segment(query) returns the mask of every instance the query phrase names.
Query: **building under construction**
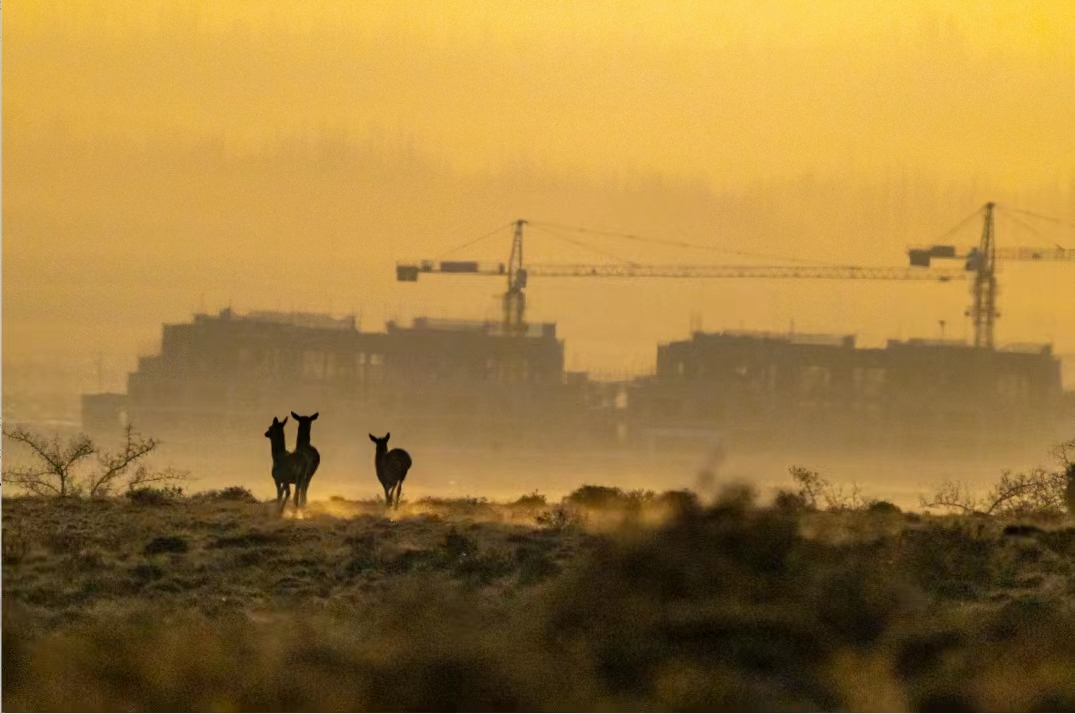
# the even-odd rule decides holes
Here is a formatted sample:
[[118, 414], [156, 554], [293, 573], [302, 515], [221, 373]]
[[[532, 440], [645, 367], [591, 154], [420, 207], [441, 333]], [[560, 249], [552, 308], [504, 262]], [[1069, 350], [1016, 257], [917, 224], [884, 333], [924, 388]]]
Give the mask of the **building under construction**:
[[[217, 438], [260, 433], [275, 415], [283, 417], [293, 410], [332, 416], [319, 423], [319, 434], [343, 429], [405, 432], [410, 443], [454, 442], [484, 445], [536, 442], [549, 432], [572, 431], [562, 416], [582, 412], [583, 382], [563, 372], [563, 346], [552, 324], [530, 325], [524, 334], [504, 334], [499, 323], [417, 319], [408, 327], [389, 322], [384, 332], [362, 332], [353, 318], [336, 319], [321, 315], [259, 312], [240, 316], [227, 309], [216, 315], [196, 315], [192, 323], [164, 325], [160, 354], [140, 358], [137, 370], [129, 375], [127, 395], [87, 395], [83, 397], [83, 426], [94, 432], [111, 431], [127, 419], [142, 431], [169, 440]], [[556, 425], [557, 429], [533, 429], [534, 422]]]
[[337, 319], [319, 315], [267, 313], [236, 314], [226, 309], [217, 315], [196, 315], [191, 323], [164, 325], [160, 354], [141, 358], [137, 370], [129, 375], [127, 395], [86, 395], [83, 399], [83, 427], [92, 432], [112, 431], [128, 419], [142, 431], [166, 440], [207, 444], [248, 440], [262, 432], [273, 416], [320, 411], [318, 438], [360, 440], [366, 431], [395, 431], [414, 445], [497, 449], [561, 447], [608, 449], [711, 448], [717, 440], [737, 449], [958, 450], [971, 454], [1072, 436], [1071, 396], [1062, 393], [1060, 363], [1048, 346], [1001, 350], [974, 348], [958, 342], [891, 341], [883, 348], [858, 348], [852, 335], [840, 337], [733, 332], [696, 333], [688, 340], [658, 346], [656, 374], [618, 384], [598, 383], [564, 370], [564, 347], [553, 324], [533, 324], [507, 333], [502, 323], [417, 319], [407, 327], [389, 321], [384, 332], [363, 332], [353, 318]]
[[[857, 348], [854, 336], [792, 335], [740, 332], [695, 333], [691, 339], [659, 346], [656, 374], [632, 385], [630, 417], [633, 432], [674, 441], [676, 434], [715, 432], [729, 435], [738, 445], [762, 449], [839, 448], [846, 451], [888, 449], [904, 452], [954, 449], [970, 454], [1017, 448], [1048, 435], [1063, 436], [1065, 399], [1061, 386], [1060, 362], [1046, 345], [1002, 350], [972, 348], [964, 343], [919, 340], [891, 341], [883, 348]], [[1067, 439], [1075, 427], [1069, 420]]]

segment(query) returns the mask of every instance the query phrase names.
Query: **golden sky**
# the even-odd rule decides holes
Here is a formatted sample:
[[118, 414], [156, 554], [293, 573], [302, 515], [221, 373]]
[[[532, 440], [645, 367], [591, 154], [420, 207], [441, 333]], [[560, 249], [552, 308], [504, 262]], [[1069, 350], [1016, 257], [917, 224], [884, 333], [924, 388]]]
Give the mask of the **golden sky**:
[[[906, 243], [932, 240], [988, 199], [1075, 221], [1075, 2], [1014, 2], [818, 0], [691, 2], [343, 2], [153, 1], [51, 2], [37, 0], [3, 8], [3, 331], [5, 359], [41, 357], [83, 365], [100, 351], [107, 355], [118, 388], [138, 351], [150, 351], [161, 322], [185, 320], [196, 308], [363, 310], [364, 326], [377, 329], [385, 317], [427, 312], [484, 317], [500, 285], [474, 280], [395, 285], [390, 271], [396, 258], [434, 255], [519, 216], [840, 263], [903, 264]], [[656, 340], [682, 337], [696, 312], [706, 328], [747, 327], [859, 333], [867, 339], [935, 335], [942, 318], [961, 336], [966, 289], [915, 285], [604, 283], [535, 283], [530, 293], [535, 318], [558, 320], [575, 367], [632, 368], [652, 360]], [[1010, 266], [1003, 277], [1001, 341], [1055, 341], [1062, 352], [1075, 349], [1075, 266]], [[1002, 244], [1075, 244], [1075, 227], [1033, 221], [1000, 225]], [[641, 249], [605, 241], [597, 247], [653, 262], [731, 262], [735, 256]], [[534, 233], [534, 259], [581, 261], [602, 258]], [[507, 237], [475, 248], [492, 258], [507, 250]], [[976, 240], [973, 226], [959, 242]]]

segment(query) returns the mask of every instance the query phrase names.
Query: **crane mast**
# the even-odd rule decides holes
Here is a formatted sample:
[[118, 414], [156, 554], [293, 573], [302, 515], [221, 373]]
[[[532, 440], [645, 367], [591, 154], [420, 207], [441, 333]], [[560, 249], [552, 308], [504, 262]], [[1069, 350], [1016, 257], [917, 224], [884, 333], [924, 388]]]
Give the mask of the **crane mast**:
[[974, 346], [978, 348], [993, 349], [995, 320], [999, 315], [996, 309], [997, 285], [995, 270], [996, 250], [994, 235], [994, 202], [989, 202], [985, 206], [983, 231], [977, 253], [973, 255], [967, 266], [975, 272], [973, 287], [973, 302], [967, 314], [974, 320]]
[[519, 218], [515, 223], [512, 246], [507, 271], [507, 289], [502, 298], [503, 322], [505, 332], [509, 334], [524, 334], [526, 329], [524, 317], [526, 301], [525, 290], [527, 279], [527, 271], [523, 266], [523, 228], [527, 221]]

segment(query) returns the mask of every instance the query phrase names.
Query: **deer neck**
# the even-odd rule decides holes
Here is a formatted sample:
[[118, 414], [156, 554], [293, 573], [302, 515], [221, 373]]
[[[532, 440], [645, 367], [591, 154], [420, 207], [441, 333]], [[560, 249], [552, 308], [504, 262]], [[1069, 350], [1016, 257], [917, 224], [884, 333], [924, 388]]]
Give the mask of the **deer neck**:
[[276, 461], [286, 458], [287, 454], [286, 446], [284, 438], [282, 434], [278, 435], [274, 435], [270, 437], [271, 451], [273, 460]]
[[307, 424], [299, 424], [299, 432], [295, 440], [295, 447], [298, 448], [302, 446], [310, 446], [310, 437], [311, 425]]
[[310, 425], [299, 425], [296, 440], [296, 448], [307, 447], [311, 445], [311, 429]]

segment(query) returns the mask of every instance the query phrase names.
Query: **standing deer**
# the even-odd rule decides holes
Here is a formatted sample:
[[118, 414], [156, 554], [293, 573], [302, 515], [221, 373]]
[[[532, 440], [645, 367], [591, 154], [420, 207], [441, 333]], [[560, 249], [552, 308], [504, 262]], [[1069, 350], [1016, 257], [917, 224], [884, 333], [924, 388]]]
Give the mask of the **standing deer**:
[[312, 422], [318, 418], [319, 411], [310, 416], [301, 416], [292, 411], [291, 415], [298, 424], [298, 431], [296, 439], [296, 452], [303, 452], [309, 459], [309, 466], [301, 485], [296, 484], [296, 498], [299, 498], [299, 506], [306, 507], [308, 486], [320, 463], [320, 456], [318, 451], [311, 443], [311, 432]]
[[385, 491], [386, 506], [398, 508], [403, 482], [412, 463], [410, 455], [404, 450], [396, 448], [389, 451], [387, 447], [390, 436], [389, 432], [382, 438], [378, 438], [369, 433], [369, 439], [376, 444], [375, 465], [377, 476]]
[[278, 513], [282, 513], [291, 494], [290, 484], [296, 484], [296, 494], [293, 502], [295, 510], [299, 508], [298, 497], [300, 485], [305, 478], [310, 466], [310, 456], [302, 451], [288, 452], [286, 446], [284, 427], [287, 421], [287, 417], [281, 422], [274, 416], [272, 424], [264, 434], [270, 440], [273, 464], [272, 475], [277, 488], [277, 495]]

